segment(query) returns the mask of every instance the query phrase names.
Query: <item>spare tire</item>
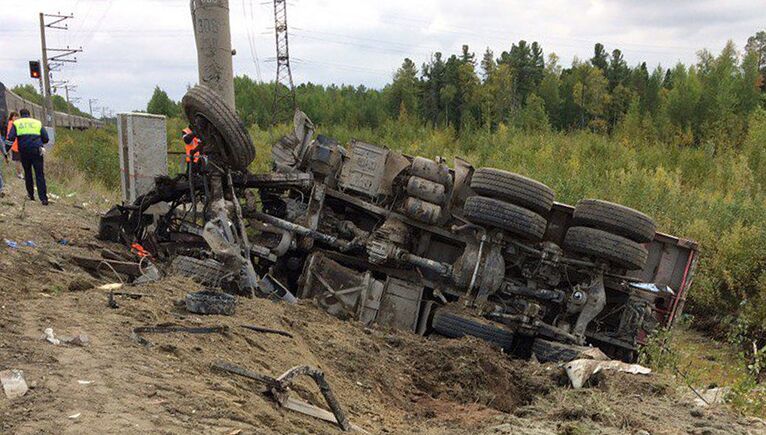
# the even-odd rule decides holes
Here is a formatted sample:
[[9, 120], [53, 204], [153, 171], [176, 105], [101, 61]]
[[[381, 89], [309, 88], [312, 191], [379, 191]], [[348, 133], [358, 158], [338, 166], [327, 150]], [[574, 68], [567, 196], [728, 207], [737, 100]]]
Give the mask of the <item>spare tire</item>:
[[222, 98], [211, 89], [203, 85], [197, 85], [186, 93], [182, 100], [184, 111], [195, 132], [202, 142], [202, 151], [210, 155], [212, 159], [229, 168], [236, 170], [245, 170], [255, 158], [255, 150], [250, 137], [244, 125], [233, 109], [228, 106]]
[[521, 175], [493, 168], [479, 168], [474, 172], [469, 186], [477, 193], [487, 197], [501, 200], [527, 208], [541, 215], [547, 215], [553, 206], [554, 198], [554, 191], [544, 184]]
[[622, 205], [595, 199], [584, 199], [577, 203], [573, 217], [573, 226], [583, 226], [600, 229], [626, 237], [636, 242], [643, 243], [649, 242], [654, 239], [656, 228], [655, 222], [648, 216], [638, 211]]
[[505, 350], [511, 350], [513, 343], [514, 333], [498, 325], [494, 325], [487, 321], [465, 317], [442, 309], [437, 311], [434, 316], [432, 322], [432, 328], [441, 335], [451, 338], [461, 338], [465, 336], [472, 336], [483, 340], [495, 346]]
[[648, 253], [646, 249], [638, 243], [621, 236], [597, 229], [585, 227], [570, 227], [564, 238], [563, 247], [565, 251], [572, 252], [603, 260], [615, 266], [631, 270], [638, 270], [643, 268], [647, 260]]
[[530, 210], [495, 199], [478, 196], [472, 196], [467, 199], [464, 206], [464, 217], [473, 223], [501, 229], [521, 238], [531, 241], [540, 241], [545, 233], [547, 223], [546, 219]]

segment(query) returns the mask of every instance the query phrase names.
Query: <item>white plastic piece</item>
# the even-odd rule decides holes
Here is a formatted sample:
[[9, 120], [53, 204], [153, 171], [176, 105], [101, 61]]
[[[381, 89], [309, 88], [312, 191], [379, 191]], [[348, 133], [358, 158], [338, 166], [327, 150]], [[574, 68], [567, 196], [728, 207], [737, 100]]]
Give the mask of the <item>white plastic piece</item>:
[[587, 381], [591, 376], [603, 370], [613, 370], [626, 373], [647, 375], [651, 373], [651, 369], [637, 364], [630, 364], [615, 360], [604, 361], [585, 359], [578, 359], [569, 362], [564, 365], [567, 374], [572, 384], [573, 388], [580, 389]]
[[0, 371], [0, 382], [2, 385], [5, 395], [10, 399], [14, 399], [25, 395], [28, 390], [28, 387], [23, 375], [23, 370], [14, 369], [8, 370]]

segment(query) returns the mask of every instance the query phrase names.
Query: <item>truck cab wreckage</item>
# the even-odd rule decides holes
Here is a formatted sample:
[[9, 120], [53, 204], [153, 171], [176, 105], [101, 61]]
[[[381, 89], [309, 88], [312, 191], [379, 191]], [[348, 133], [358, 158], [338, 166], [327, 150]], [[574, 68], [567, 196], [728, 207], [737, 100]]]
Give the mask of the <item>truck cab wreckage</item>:
[[657, 326], [669, 326], [682, 311], [697, 259], [696, 243], [656, 232], [653, 220], [636, 210], [601, 200], [583, 199], [574, 207], [555, 202], [553, 190], [534, 180], [495, 168], [477, 168], [457, 157], [450, 167], [444, 158], [411, 157], [379, 145], [354, 140], [344, 147], [335, 140], [315, 133], [313, 123], [301, 112], [296, 112], [294, 131], [272, 146], [273, 173], [253, 174], [246, 170], [256, 155], [252, 142], [239, 117], [209, 89], [198, 85], [183, 98], [183, 109], [202, 145], [202, 156], [185, 175], [157, 178], [155, 188], [129, 204], [117, 205], [101, 218], [99, 238], [131, 245], [138, 243], [169, 271], [188, 275], [206, 286], [241, 295], [281, 298], [285, 300], [312, 299], [332, 315], [376, 325], [450, 337], [475, 336], [522, 358], [534, 353], [540, 360], [573, 359], [584, 346], [597, 346], [612, 358], [633, 361], [642, 342]]

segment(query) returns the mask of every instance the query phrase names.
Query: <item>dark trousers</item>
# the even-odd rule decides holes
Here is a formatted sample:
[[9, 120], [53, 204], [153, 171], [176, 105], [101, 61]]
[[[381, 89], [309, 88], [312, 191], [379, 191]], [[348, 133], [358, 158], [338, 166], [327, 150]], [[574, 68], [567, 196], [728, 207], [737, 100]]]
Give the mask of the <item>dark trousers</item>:
[[[44, 157], [39, 153], [39, 149], [36, 148], [31, 150], [24, 150], [20, 152], [21, 162], [24, 172], [24, 176], [27, 193], [29, 198], [34, 199], [34, 184], [36, 183], [39, 197], [41, 201], [48, 201], [47, 188], [44, 173]], [[34, 182], [33, 179], [33, 169], [34, 171]]]

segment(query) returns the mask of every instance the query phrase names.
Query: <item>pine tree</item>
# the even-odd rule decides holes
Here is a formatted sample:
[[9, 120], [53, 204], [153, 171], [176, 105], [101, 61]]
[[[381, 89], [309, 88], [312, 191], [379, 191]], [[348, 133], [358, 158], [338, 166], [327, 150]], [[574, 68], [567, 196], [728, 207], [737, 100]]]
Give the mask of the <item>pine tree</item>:
[[170, 99], [166, 92], [162, 90], [159, 86], [156, 86], [152, 96], [147, 105], [147, 113], [164, 115], [168, 117], [177, 117], [180, 113], [180, 109], [178, 104]]
[[608, 60], [609, 56], [604, 47], [601, 43], [596, 43], [594, 47], [594, 55], [590, 61], [592, 65], [598, 68], [605, 73], [607, 72], [608, 64]]
[[497, 65], [495, 60], [493, 52], [488, 46], [481, 61], [482, 74], [484, 82], [486, 82], [496, 69]]
[[408, 113], [417, 113], [418, 105], [418, 100], [419, 82], [417, 76], [418, 72], [414, 62], [410, 58], [405, 58], [400, 68], [395, 72], [393, 80], [387, 89], [389, 113], [392, 117], [398, 116], [403, 106]]

